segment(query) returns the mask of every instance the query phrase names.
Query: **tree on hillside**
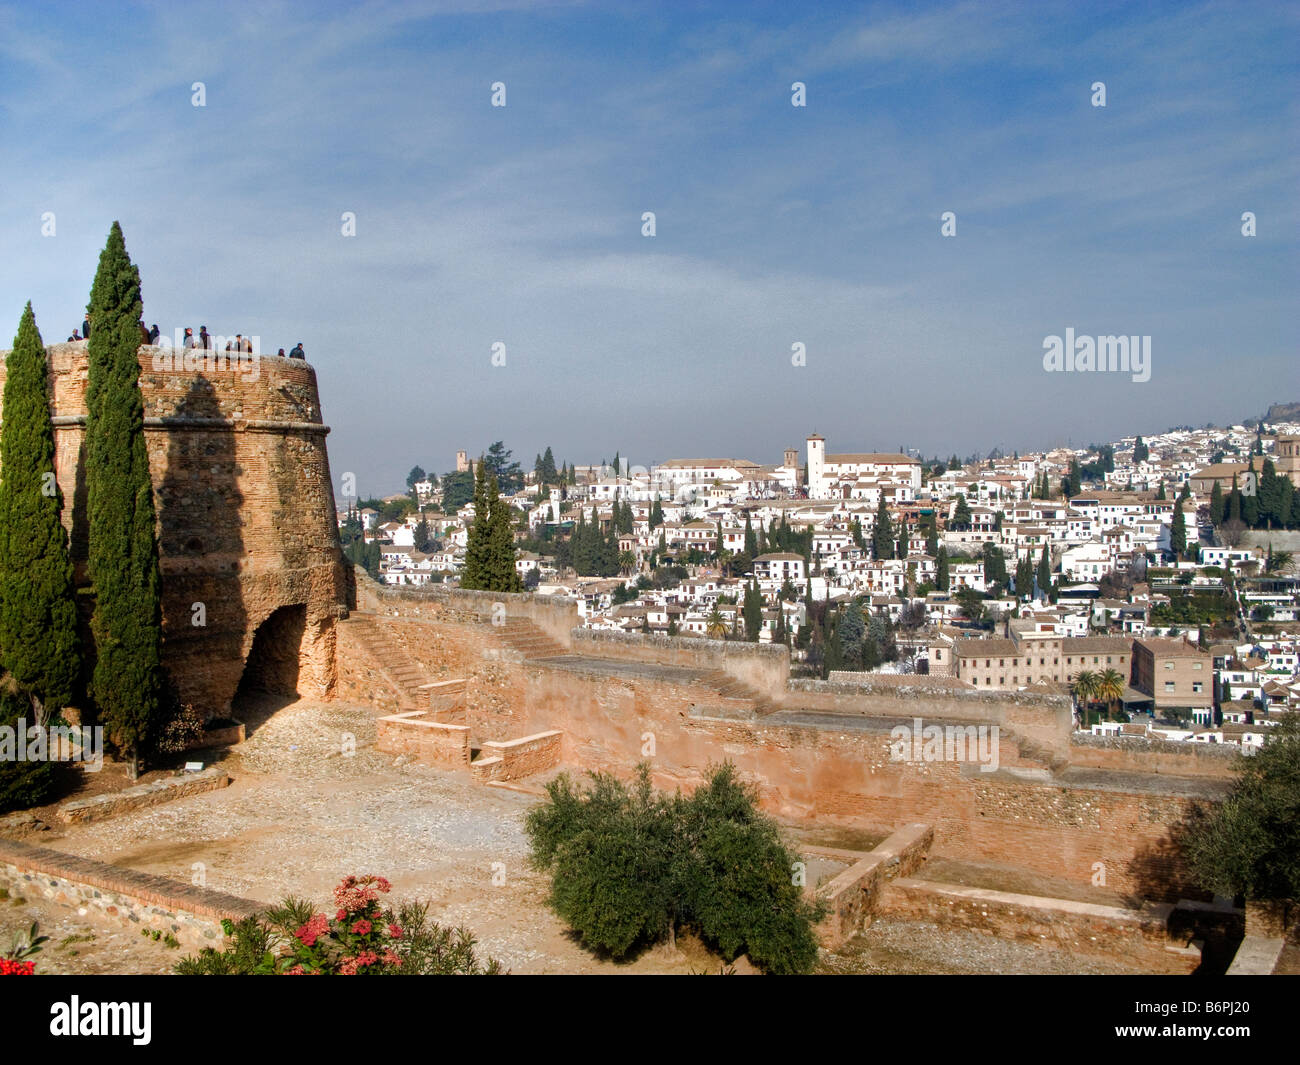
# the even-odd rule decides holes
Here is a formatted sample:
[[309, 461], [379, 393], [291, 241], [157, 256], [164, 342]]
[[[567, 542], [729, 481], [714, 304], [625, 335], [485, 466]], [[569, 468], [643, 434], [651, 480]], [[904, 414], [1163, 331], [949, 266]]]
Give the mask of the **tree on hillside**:
[[99, 263], [90, 298], [94, 329], [89, 342], [89, 372], [86, 397], [86, 475], [89, 542], [88, 571], [96, 600], [91, 624], [97, 656], [90, 690], [110, 740], [126, 755], [132, 779], [138, 775], [141, 750], [160, 725], [162, 688], [160, 577], [155, 508], [143, 425], [144, 406], [139, 384], [139, 322], [142, 312], [139, 273], [128, 256], [119, 224], [114, 222]]
[[489, 516], [488, 545], [489, 549], [486, 590], [498, 592], [522, 592], [522, 582], [517, 570], [513, 527], [510, 517], [510, 506], [499, 494], [496, 478], [490, 474], [487, 489]]
[[474, 518], [467, 537], [466, 551], [460, 578], [460, 588], [472, 590], [484, 590], [488, 579], [490, 548], [490, 508], [488, 500], [488, 473], [485, 463], [478, 462], [475, 469], [473, 502], [474, 506]]
[[62, 497], [55, 475], [55, 451], [45, 351], [29, 302], [21, 318], [13, 347], [7, 358], [0, 437], [0, 662], [28, 701], [28, 724], [46, 725], [50, 717], [71, 702], [80, 667], [73, 567], [68, 554], [68, 535], [60, 520]]
[[756, 583], [752, 579], [745, 589], [743, 607], [743, 614], [745, 629], [745, 638], [751, 642], [758, 642], [762, 627], [762, 615], [763, 599]]
[[503, 442], [498, 440], [489, 447], [487, 452], [479, 462], [486, 465], [489, 473], [496, 476], [499, 492], [505, 495], [512, 495], [522, 489], [524, 480], [521, 468], [518, 462], [511, 461], [512, 451], [505, 448]]
[[1184, 842], [1185, 854], [1198, 884], [1207, 890], [1232, 897], [1240, 895], [1255, 901], [1300, 899], [1300, 719], [1287, 714], [1276, 727], [1269, 729], [1269, 740], [1253, 757], [1236, 759], [1237, 779], [1224, 802], [1211, 814], [1194, 823]]
[[1149, 448], [1139, 435], [1136, 439], [1133, 454], [1133, 464], [1140, 464], [1144, 462], [1149, 458], [1150, 452]]
[[948, 554], [945, 546], [939, 545], [936, 557], [936, 581], [935, 586], [937, 590], [945, 592], [949, 590], [950, 580], [949, 566], [950, 566]]
[[1186, 496], [1186, 488], [1176, 501], [1171, 526], [1171, 547], [1177, 559], [1183, 559], [1187, 549], [1187, 534], [1185, 517], [1183, 511], [1183, 506]]
[[964, 528], [969, 526], [972, 516], [968, 503], [964, 494], [959, 492], [956, 500], [956, 504], [952, 518], [953, 525], [957, 528]]
[[894, 558], [895, 553], [895, 546], [894, 533], [884, 497], [882, 492], [878, 505], [872, 537], [873, 557], [878, 560]]
[[427, 476], [425, 470], [417, 464], [409, 472], [406, 479], [406, 484], [408, 491], [414, 491], [415, 485], [419, 482], [426, 480]]
[[1048, 545], [1044, 543], [1037, 570], [1036, 577], [1039, 593], [1043, 596], [1047, 596], [1050, 592], [1052, 587], [1050, 554]]
[[453, 471], [444, 475], [441, 482], [442, 498], [441, 506], [444, 513], [453, 514], [473, 498], [475, 490], [475, 474], [465, 471]]

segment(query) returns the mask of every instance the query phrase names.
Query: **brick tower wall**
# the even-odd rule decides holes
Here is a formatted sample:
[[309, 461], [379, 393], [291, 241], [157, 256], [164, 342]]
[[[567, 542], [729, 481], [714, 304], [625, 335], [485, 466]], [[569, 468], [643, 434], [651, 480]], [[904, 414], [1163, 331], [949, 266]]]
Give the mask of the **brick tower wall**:
[[[164, 661], [183, 699], [211, 715], [226, 713], [239, 684], [259, 627], [276, 613], [259, 642], [271, 660], [266, 670], [271, 686], [320, 697], [331, 694], [335, 685], [334, 620], [346, 614], [346, 584], [315, 371], [306, 361], [267, 356], [244, 356], [245, 363], [209, 351], [210, 363], [185, 363], [171, 350], [143, 346], [139, 353], [148, 452], [158, 515], [163, 597]], [[87, 528], [84, 439], [88, 366], [86, 341], [48, 347], [56, 442], [56, 468], [79, 586], [86, 586]], [[0, 352], [0, 387], [4, 380], [4, 352]]]

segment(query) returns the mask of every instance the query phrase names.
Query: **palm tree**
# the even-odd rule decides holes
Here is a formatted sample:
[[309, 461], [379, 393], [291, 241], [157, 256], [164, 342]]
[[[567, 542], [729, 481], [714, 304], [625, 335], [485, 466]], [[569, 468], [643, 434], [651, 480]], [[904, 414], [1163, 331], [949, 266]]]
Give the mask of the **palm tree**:
[[1283, 550], [1272, 553], [1267, 563], [1266, 572], [1284, 573], [1292, 567], [1293, 563], [1293, 552]]
[[725, 619], [721, 613], [715, 600], [711, 611], [706, 620], [706, 634], [713, 639], [725, 639], [727, 632], [727, 625]]
[[636, 556], [631, 550], [625, 550], [618, 555], [618, 562], [621, 572], [625, 575], [630, 574], [636, 566]]
[[1091, 704], [1097, 696], [1098, 680], [1098, 675], [1089, 670], [1084, 670], [1075, 675], [1070, 684], [1071, 693], [1077, 704], [1083, 707], [1081, 718], [1086, 725], [1086, 715]]
[[1109, 719], [1112, 715], [1115, 707], [1122, 702], [1125, 686], [1124, 679], [1119, 672], [1112, 668], [1106, 670], [1096, 679], [1095, 696], [1098, 700], [1107, 703], [1107, 715]]

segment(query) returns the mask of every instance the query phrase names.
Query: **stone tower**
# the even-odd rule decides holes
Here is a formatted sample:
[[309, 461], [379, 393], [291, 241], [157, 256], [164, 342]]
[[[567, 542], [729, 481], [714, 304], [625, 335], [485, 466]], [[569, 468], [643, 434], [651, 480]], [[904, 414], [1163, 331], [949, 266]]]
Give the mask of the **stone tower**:
[[806, 439], [807, 455], [807, 480], [808, 494], [810, 498], [822, 498], [824, 491], [823, 481], [824, 475], [825, 451], [825, 441], [823, 437], [814, 433]]
[[[183, 700], [212, 716], [226, 713], [239, 688], [321, 697], [330, 695], [336, 682], [334, 620], [347, 614], [348, 571], [341, 553], [315, 370], [303, 360], [264, 356], [240, 363], [219, 352], [190, 352], [198, 368], [171, 367], [172, 349], [142, 347], [139, 353], [147, 445], [158, 517], [163, 604], [164, 662]], [[85, 341], [47, 347], [55, 429], [56, 469], [79, 587], [86, 585], [87, 529], [84, 440], [88, 367]], [[0, 352], [0, 388], [3, 384], [5, 352]]]
[[1274, 462], [1277, 473], [1288, 477], [1296, 487], [1300, 489], [1300, 435], [1292, 434], [1285, 434], [1276, 436]]

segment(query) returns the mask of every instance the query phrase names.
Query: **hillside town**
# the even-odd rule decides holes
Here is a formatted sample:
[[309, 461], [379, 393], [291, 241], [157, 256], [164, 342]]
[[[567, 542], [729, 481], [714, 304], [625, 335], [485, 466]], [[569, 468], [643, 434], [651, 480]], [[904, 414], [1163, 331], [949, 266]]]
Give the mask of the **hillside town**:
[[641, 468], [621, 458], [557, 469], [550, 448], [525, 472], [499, 441], [477, 460], [459, 451], [455, 470], [440, 478], [414, 467], [405, 493], [382, 499], [343, 498], [337, 518], [348, 556], [390, 586], [460, 583], [475, 521], [475, 467], [491, 474], [513, 523], [515, 569], [523, 590], [575, 600], [585, 627], [678, 637], [787, 644], [796, 674], [856, 684], [898, 674], [927, 674], [935, 684], [1008, 692], [1052, 685], [1073, 695], [1078, 729], [1258, 749], [1281, 716], [1300, 708], [1300, 585], [1291, 550], [1300, 532], [1300, 413], [1288, 404], [1249, 424], [1179, 428], [1085, 448], [927, 460], [910, 451], [834, 453], [816, 432], [772, 465], [739, 458], [680, 458]]

